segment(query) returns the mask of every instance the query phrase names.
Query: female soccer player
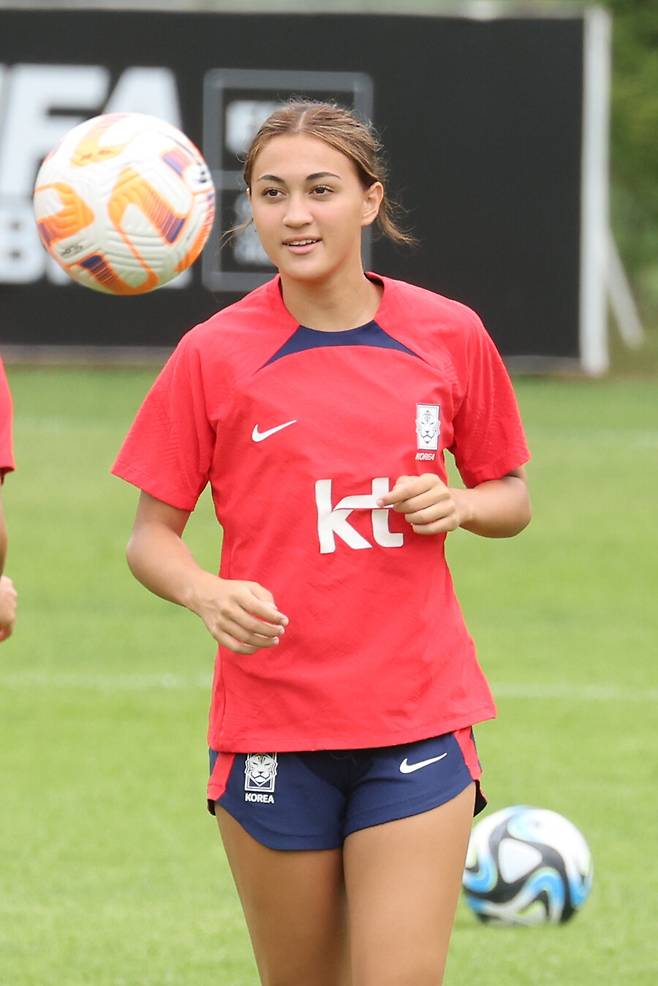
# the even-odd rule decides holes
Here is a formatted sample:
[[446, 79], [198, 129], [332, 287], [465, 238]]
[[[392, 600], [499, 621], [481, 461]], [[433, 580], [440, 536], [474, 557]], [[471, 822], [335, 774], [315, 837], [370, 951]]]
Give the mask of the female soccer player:
[[[247, 155], [244, 173], [255, 225], [278, 276], [186, 334], [153, 386], [116, 461], [115, 472], [142, 490], [127, 557], [132, 571], [150, 590], [197, 613], [219, 645], [210, 715], [211, 775], [208, 790], [247, 920], [262, 983], [266, 986], [438, 986], [441, 982], [473, 812], [483, 806], [471, 726], [496, 712], [461, 616], [443, 553], [447, 533], [459, 527], [483, 536], [511, 537], [527, 525], [530, 513], [523, 467], [528, 455], [514, 395], [502, 361], [474, 312], [429, 291], [362, 270], [361, 233], [373, 222], [397, 242], [407, 239], [392, 216], [375, 134], [351, 113], [334, 105], [303, 102], [284, 106], [263, 123]], [[224, 534], [219, 577], [200, 569], [181, 539], [190, 512], [208, 482]], [[447, 487], [443, 450], [453, 452], [466, 489]]]
[[[2, 574], [7, 552], [8, 537], [1, 497], [0, 498], [0, 642], [4, 641], [12, 634], [16, 617], [17, 594], [11, 579]], [[14, 462], [12, 446], [12, 400], [2, 361], [0, 358], [0, 487], [4, 481], [5, 474], [14, 469]]]

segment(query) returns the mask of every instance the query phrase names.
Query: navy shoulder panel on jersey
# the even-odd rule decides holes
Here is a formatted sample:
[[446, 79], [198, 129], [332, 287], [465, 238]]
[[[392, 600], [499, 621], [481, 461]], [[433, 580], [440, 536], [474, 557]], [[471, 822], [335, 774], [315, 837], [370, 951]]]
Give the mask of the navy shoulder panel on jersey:
[[325, 347], [352, 346], [363, 346], [397, 350], [418, 358], [417, 354], [384, 331], [374, 320], [364, 325], [353, 329], [336, 331], [322, 331], [313, 329], [300, 325], [292, 335], [270, 358], [264, 365], [264, 367], [286, 356], [307, 350]]

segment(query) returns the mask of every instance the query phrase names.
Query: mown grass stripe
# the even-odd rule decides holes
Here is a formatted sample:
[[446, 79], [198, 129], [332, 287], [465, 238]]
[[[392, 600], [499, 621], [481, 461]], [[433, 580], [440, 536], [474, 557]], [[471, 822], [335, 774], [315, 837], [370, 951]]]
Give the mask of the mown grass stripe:
[[[45, 688], [100, 691], [105, 692], [210, 689], [211, 674], [184, 675], [165, 672], [135, 675], [117, 674], [56, 673], [35, 671], [0, 675], [0, 689]], [[492, 689], [497, 698], [550, 700], [652, 702], [658, 701], [658, 688], [639, 689], [604, 684], [588, 685], [564, 682], [544, 684], [512, 682], [492, 683]]]

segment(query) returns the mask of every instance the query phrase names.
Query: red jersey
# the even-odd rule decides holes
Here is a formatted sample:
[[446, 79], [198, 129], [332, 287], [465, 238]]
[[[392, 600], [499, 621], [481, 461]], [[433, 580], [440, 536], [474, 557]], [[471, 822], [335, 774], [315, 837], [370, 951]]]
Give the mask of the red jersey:
[[513, 390], [500, 356], [476, 315], [463, 305], [406, 283], [370, 275], [385, 288], [374, 321], [358, 328], [327, 333], [299, 325], [283, 304], [278, 276], [185, 335], [146, 397], [112, 471], [169, 505], [191, 512], [206, 483], [211, 484], [216, 513], [224, 531], [220, 573], [222, 578], [256, 581], [272, 592], [277, 606], [291, 621], [278, 646], [244, 657], [220, 646], [215, 667], [208, 744], [219, 751], [260, 752], [387, 746], [427, 738], [495, 716], [494, 704], [460, 611], [444, 555], [445, 535], [417, 535], [401, 515], [375, 504], [400, 476], [433, 471], [446, 481], [443, 450], [452, 451], [466, 486], [501, 477], [527, 460], [528, 452]]
[[12, 446], [12, 403], [11, 396], [2, 361], [0, 358], [0, 483], [4, 479], [4, 475], [15, 468]]

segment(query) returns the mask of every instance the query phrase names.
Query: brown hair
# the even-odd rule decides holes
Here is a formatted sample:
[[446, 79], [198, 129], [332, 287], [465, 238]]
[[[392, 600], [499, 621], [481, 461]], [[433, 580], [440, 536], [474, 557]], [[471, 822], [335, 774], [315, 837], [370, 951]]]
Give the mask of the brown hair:
[[[277, 136], [303, 134], [320, 139], [343, 154], [353, 162], [363, 187], [368, 188], [375, 182], [380, 181], [384, 187], [384, 195], [375, 224], [382, 234], [398, 244], [413, 245], [417, 242], [414, 236], [399, 224], [400, 206], [391, 200], [386, 191], [387, 169], [382, 156], [382, 146], [371, 125], [362, 121], [355, 113], [335, 103], [306, 100], [292, 100], [273, 112], [264, 122], [256, 134], [247, 152], [244, 164], [243, 175], [246, 186], [250, 190], [254, 162], [257, 156], [269, 140]], [[246, 227], [242, 226], [229, 232], [238, 232]]]

